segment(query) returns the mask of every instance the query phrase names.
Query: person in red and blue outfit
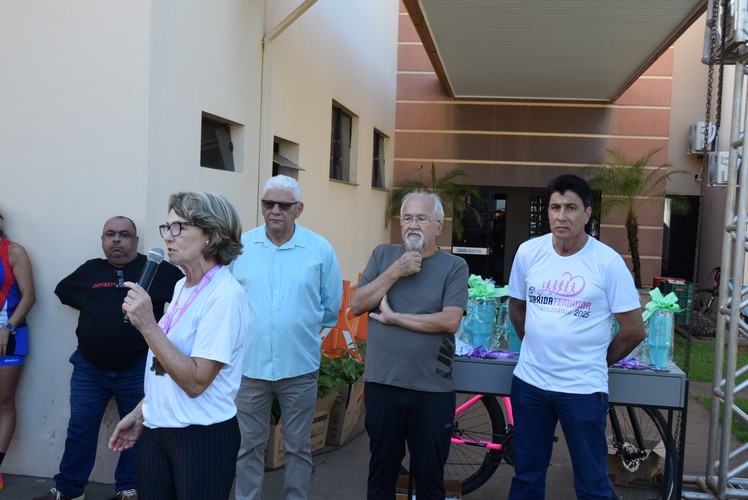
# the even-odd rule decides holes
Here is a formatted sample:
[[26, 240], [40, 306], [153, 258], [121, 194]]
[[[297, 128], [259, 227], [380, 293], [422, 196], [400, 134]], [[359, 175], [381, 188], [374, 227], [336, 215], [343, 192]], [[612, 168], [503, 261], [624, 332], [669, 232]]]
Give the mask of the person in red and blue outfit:
[[[26, 317], [35, 302], [35, 293], [31, 263], [24, 247], [8, 239], [4, 231], [4, 218], [0, 214], [0, 464], [1, 466], [15, 429], [16, 419], [15, 395], [18, 385], [25, 357], [28, 352], [28, 328], [26, 322]], [[0, 491], [5, 486], [0, 474]]]

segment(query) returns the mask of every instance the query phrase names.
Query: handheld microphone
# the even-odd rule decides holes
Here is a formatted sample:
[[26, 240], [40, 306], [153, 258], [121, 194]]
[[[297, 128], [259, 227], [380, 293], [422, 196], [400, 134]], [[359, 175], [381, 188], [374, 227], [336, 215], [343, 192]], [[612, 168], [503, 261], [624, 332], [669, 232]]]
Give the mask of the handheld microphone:
[[[149, 251], [146, 257], [147, 261], [137, 282], [147, 293], [155, 277], [159, 264], [164, 260], [164, 251], [158, 247], [152, 247]], [[123, 321], [128, 324], [130, 323], [128, 315], [125, 314]]]

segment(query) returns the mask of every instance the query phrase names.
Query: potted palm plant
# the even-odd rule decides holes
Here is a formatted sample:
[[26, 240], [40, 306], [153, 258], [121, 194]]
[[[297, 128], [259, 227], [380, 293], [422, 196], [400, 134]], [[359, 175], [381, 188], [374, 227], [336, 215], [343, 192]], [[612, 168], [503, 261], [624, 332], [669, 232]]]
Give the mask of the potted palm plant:
[[[663, 202], [666, 196], [666, 184], [673, 176], [689, 173], [683, 170], [672, 170], [672, 165], [668, 163], [653, 166], [649, 165], [652, 159], [661, 149], [655, 148], [638, 158], [631, 160], [623, 153], [615, 149], [606, 150], [611, 161], [606, 164], [587, 166], [583, 172], [591, 187], [601, 193], [600, 210], [602, 216], [623, 209], [626, 217], [625, 224], [631, 257], [635, 284], [637, 288], [641, 288], [641, 262], [639, 250], [639, 225], [637, 213], [644, 204], [654, 201]], [[684, 196], [670, 195], [672, 202], [672, 208], [676, 213], [685, 214], [691, 209]]]

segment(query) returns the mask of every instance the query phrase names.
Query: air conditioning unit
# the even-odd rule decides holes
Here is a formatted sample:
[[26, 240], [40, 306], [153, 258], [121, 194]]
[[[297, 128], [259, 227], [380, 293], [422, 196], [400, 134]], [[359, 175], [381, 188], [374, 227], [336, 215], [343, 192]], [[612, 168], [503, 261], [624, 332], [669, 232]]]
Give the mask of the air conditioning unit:
[[729, 158], [729, 152], [723, 151], [717, 152], [708, 152], [708, 167], [709, 183], [710, 185], [721, 184], [727, 184], [728, 180]]
[[[706, 28], [702, 60], [703, 64], [709, 64], [710, 60], [715, 63], [721, 60], [726, 64], [736, 64], [739, 49], [748, 41], [748, 7], [745, 2], [734, 0], [708, 0], [706, 11]], [[711, 42], [712, 33], [715, 37], [715, 54], [710, 58]], [[719, 2], [718, 13], [718, 19], [713, 19], [713, 6], [715, 2]], [[722, 40], [722, 26], [725, 27], [725, 41], [724, 52], [721, 47]]]
[[717, 129], [716, 125], [710, 122], [700, 121], [690, 125], [689, 130], [689, 137], [688, 154], [703, 154], [714, 149], [714, 142], [716, 135]]

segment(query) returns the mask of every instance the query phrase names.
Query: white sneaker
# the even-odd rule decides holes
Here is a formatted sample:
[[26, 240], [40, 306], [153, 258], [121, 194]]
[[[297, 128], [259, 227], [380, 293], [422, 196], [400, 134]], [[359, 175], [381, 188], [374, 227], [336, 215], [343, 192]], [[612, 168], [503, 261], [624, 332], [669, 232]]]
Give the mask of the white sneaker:
[[85, 500], [85, 493], [77, 497], [73, 497], [64, 494], [57, 490], [56, 487], [52, 487], [45, 495], [43, 495], [32, 500]]

